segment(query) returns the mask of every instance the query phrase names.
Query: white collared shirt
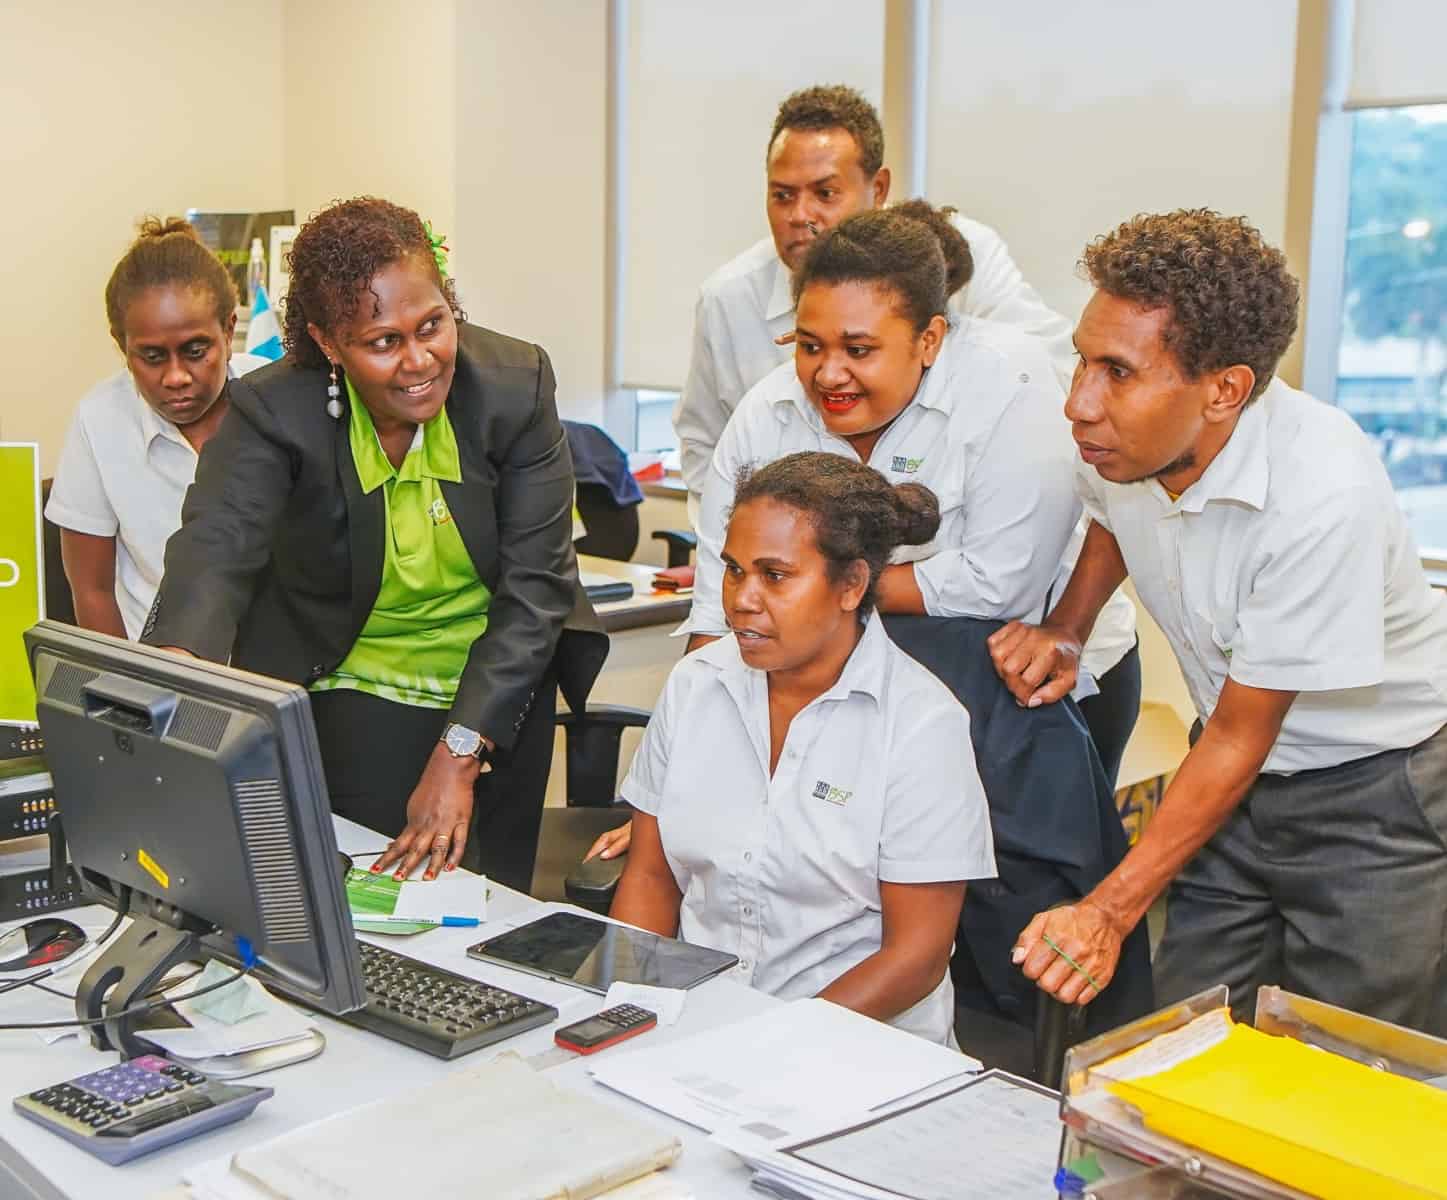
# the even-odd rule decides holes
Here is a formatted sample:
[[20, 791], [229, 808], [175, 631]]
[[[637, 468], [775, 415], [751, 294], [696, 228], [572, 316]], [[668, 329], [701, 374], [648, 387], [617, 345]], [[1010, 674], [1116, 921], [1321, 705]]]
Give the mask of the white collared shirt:
[[[663, 850], [682, 895], [679, 937], [739, 956], [734, 976], [770, 994], [789, 999], [813, 996], [882, 947], [881, 882], [906, 884], [993, 878], [996, 874], [988, 809], [971, 747], [968, 714], [942, 683], [893, 645], [877, 616], [871, 616], [837, 683], [795, 716], [771, 778], [767, 675], [745, 665], [731, 636], [684, 657], [672, 670], [620, 792], [625, 800], [658, 819]], [[954, 1018], [952, 986], [947, 972], [937, 988], [892, 1023], [936, 1042], [949, 1043]]]
[[1385, 470], [1367, 438], [1347, 415], [1276, 379], [1243, 411], [1228, 441], [1201, 477], [1173, 502], [1157, 480], [1111, 484], [1082, 463], [1077, 476], [1088, 513], [1115, 535], [1139, 597], [1172, 645], [1200, 719], [1208, 721], [1227, 677], [1257, 688], [1299, 691], [1263, 770], [1283, 774], [1330, 766], [1420, 742], [1447, 723], [1447, 599], [1430, 589]]
[[[790, 273], [778, 257], [772, 239], [765, 238], [719, 270], [704, 283], [697, 301], [689, 373], [672, 418], [681, 444], [681, 471], [695, 503], [701, 497], [711, 457], [729, 417], [751, 387], [794, 354], [790, 346], [777, 346], [774, 339], [795, 327]], [[999, 233], [980, 222], [956, 215], [953, 220], [970, 245], [974, 266], [971, 282], [951, 298], [950, 310], [959, 317], [981, 317], [1018, 328], [1044, 340], [1063, 388], [1068, 386], [1075, 360], [1069, 321], [1049, 308], [1022, 276]]]
[[[929, 615], [1038, 620], [1080, 510], [1073, 483], [1074, 448], [1059, 386], [1041, 341], [1011, 328], [973, 317], [951, 328], [912, 401], [881, 436], [867, 461], [892, 483], [917, 482], [929, 487], [940, 500], [941, 524], [935, 540], [926, 546], [900, 548], [893, 561], [911, 561]], [[721, 599], [722, 547], [739, 468], [764, 465], [795, 451], [823, 451], [856, 458], [852, 445], [827, 431], [789, 361], [754, 387], [733, 415], [715, 452], [700, 511], [694, 597], [690, 615], [678, 633], [726, 633]]]
[[[123, 370], [94, 387], [79, 404], [65, 439], [45, 515], [53, 524], [79, 533], [116, 539], [115, 595], [129, 638], [139, 638], [162, 575], [165, 543], [181, 524], [181, 506], [195, 473], [198, 456], [179, 429], [149, 406], [139, 394], [129, 371]], [[228, 369], [231, 379], [267, 364], [267, 359], [247, 354], [232, 354]]]

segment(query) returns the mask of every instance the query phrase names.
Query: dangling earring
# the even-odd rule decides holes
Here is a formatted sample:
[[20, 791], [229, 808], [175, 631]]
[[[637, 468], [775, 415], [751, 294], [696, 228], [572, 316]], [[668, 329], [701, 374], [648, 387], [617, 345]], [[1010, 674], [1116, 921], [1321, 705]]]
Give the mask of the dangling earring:
[[332, 362], [330, 368], [330, 380], [327, 390], [329, 398], [326, 406], [328, 414], [335, 419], [340, 419], [343, 413], [343, 407], [339, 399], [341, 390], [338, 383], [336, 362]]

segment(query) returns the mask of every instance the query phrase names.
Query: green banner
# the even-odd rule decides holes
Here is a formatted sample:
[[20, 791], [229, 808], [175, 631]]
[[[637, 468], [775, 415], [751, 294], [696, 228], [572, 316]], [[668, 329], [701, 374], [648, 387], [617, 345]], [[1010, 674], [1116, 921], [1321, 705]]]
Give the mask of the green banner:
[[36, 718], [35, 695], [21, 635], [43, 616], [43, 561], [41, 545], [41, 511], [37, 446], [30, 444], [0, 444], [0, 723], [33, 723]]

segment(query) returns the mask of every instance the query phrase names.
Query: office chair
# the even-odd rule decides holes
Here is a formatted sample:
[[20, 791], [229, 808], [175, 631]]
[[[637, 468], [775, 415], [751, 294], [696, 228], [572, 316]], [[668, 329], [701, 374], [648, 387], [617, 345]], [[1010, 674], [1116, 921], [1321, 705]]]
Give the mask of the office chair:
[[653, 539], [664, 541], [667, 547], [667, 566], [671, 568], [687, 565], [697, 546], [697, 536], [695, 532], [684, 530], [655, 530], [651, 535]]
[[[61, 546], [61, 529], [47, 519], [43, 519], [43, 558], [45, 589], [45, 614], [50, 619], [75, 625], [76, 621], [73, 597], [64, 568]], [[46, 478], [41, 481], [42, 509], [48, 501], [54, 478]]]
[[631, 559], [639, 539], [638, 505], [643, 501], [642, 492], [629, 470], [628, 455], [605, 431], [594, 425], [579, 422], [563, 421], [576, 478], [576, 503], [587, 533], [574, 544], [578, 552], [623, 561]]
[[590, 704], [583, 713], [557, 712], [556, 724], [565, 730], [566, 807], [544, 808], [531, 892], [539, 900], [569, 900], [593, 911], [606, 913], [627, 856], [583, 866], [582, 857], [598, 836], [627, 822], [632, 809], [616, 800], [616, 785], [623, 730], [644, 727], [652, 714], [645, 710], [618, 705]]

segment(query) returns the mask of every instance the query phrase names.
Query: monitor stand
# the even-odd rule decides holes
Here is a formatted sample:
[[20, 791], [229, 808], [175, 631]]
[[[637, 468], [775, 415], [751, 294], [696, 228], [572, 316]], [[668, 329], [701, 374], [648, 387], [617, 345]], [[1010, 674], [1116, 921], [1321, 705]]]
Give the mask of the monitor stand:
[[177, 928], [145, 914], [133, 914], [128, 928], [86, 971], [76, 995], [76, 1017], [88, 1021], [104, 1017], [104, 1023], [90, 1026], [92, 1045], [101, 1050], [117, 1050], [124, 1060], [148, 1054], [160, 1054], [189, 1068], [217, 1078], [238, 1078], [313, 1058], [326, 1046], [320, 1030], [284, 1043], [233, 1055], [184, 1058], [148, 1042], [136, 1029], [136, 1015], [119, 1016], [127, 1009], [144, 1005], [166, 976], [179, 964], [205, 957], [200, 940], [210, 927]]

